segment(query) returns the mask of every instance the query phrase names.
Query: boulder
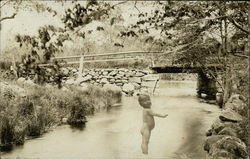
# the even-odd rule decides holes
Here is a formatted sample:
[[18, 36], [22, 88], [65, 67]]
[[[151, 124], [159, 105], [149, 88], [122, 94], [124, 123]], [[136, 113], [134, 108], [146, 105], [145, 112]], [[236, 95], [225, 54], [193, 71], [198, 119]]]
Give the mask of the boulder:
[[105, 76], [109, 74], [107, 73], [109, 72], [105, 71], [101, 74]]
[[133, 76], [138, 77], [142, 77], [146, 74], [139, 72], [138, 72]]
[[224, 150], [221, 150], [214, 152], [212, 156], [213, 159], [236, 159], [234, 155], [231, 153]]
[[129, 77], [133, 77], [136, 73], [132, 71], [130, 71], [126, 73], [126, 76]]
[[153, 71], [145, 70], [140, 71], [146, 75], [147, 74], [153, 73], [151, 72]]
[[22, 77], [21, 77], [17, 79], [17, 83], [21, 83], [20, 84], [24, 83], [24, 82], [26, 79]]
[[118, 72], [114, 70], [115, 71], [110, 72], [109, 74], [110, 76], [114, 76], [118, 74]]
[[123, 83], [116, 83], [117, 86], [123, 86]]
[[71, 78], [71, 79], [66, 80], [65, 84], [72, 85], [76, 83], [76, 81], [75, 80]]
[[219, 106], [222, 106], [223, 104], [223, 93], [221, 92], [217, 92], [216, 95], [216, 101]]
[[110, 90], [116, 92], [121, 92], [121, 88], [117, 86], [114, 84], [104, 84], [103, 88], [107, 90]]
[[[238, 138], [231, 136], [225, 136], [223, 137], [213, 144], [212, 145], [210, 150], [209, 153], [212, 157], [214, 156], [218, 157], [217, 158], [221, 156], [218, 156], [219, 152], [224, 151], [228, 152], [230, 154], [229, 156], [233, 158], [231, 159], [239, 159], [241, 158], [246, 159], [248, 158], [248, 154], [247, 147], [244, 142], [243, 142]], [[222, 157], [224, 157], [223, 155]]]
[[247, 106], [246, 107], [246, 102], [243, 102], [245, 101], [241, 99], [241, 96], [233, 95], [225, 105], [225, 109], [231, 109], [242, 115], [245, 114], [245, 113]]
[[118, 75], [117, 74], [114, 78], [118, 80], [122, 79], [122, 76]]
[[68, 76], [70, 71], [66, 68], [62, 68], [60, 69], [63, 74], [67, 76]]
[[122, 83], [122, 80], [118, 79], [114, 81], [116, 82], [114, 83]]
[[213, 123], [212, 128], [210, 131], [211, 135], [215, 135], [220, 134], [218, 133], [224, 129], [224, 128], [228, 127], [236, 131], [233, 132], [238, 132], [240, 129], [239, 123], [225, 122], [222, 121], [218, 119], [219, 120], [217, 120]]
[[90, 71], [89, 70], [88, 75], [95, 76], [99, 76], [98, 72], [92, 71]]
[[121, 76], [125, 76], [125, 72], [124, 71], [120, 71], [117, 73]]
[[236, 130], [230, 127], [225, 127], [220, 131], [219, 131], [218, 135], [225, 135], [237, 137], [237, 133]]
[[107, 75], [105, 77], [104, 75], [99, 77], [102, 78], [113, 79], [115, 77]]
[[124, 68], [119, 68], [118, 71], [128, 72], [128, 69]]
[[50, 68], [46, 68], [45, 72], [46, 71], [48, 73], [52, 73], [52, 69]]
[[[88, 73], [84, 72], [82, 72], [82, 77], [86, 76]], [[76, 73], [79, 74], [79, 73], [80, 72]]]
[[106, 79], [108, 78], [102, 78], [100, 81], [101, 84], [106, 84], [110, 82]]
[[86, 82], [91, 80], [93, 76], [91, 75], [87, 75], [87, 76], [80, 78], [80, 79], [79, 83]]
[[113, 78], [109, 80], [110, 84], [111, 82], [114, 83], [115, 81], [115, 79]]
[[215, 135], [208, 137], [205, 142], [204, 146], [204, 150], [208, 152], [209, 152], [213, 144], [215, 143], [224, 137], [226, 136], [224, 135]]
[[123, 92], [128, 93], [134, 92], [135, 88], [133, 84], [129, 83], [128, 84], [124, 84], [122, 88], [122, 90]]
[[220, 119], [220, 120], [224, 121], [233, 122], [238, 122], [243, 120], [243, 117], [241, 115], [234, 111], [230, 109], [225, 109], [227, 110], [223, 110], [219, 117]]
[[67, 124], [67, 122], [68, 118], [64, 117], [64, 119], [63, 117], [61, 121], [62, 123], [63, 124]]
[[120, 80], [123, 82], [121, 83], [128, 83], [128, 80], [124, 79]]
[[131, 77], [130, 79], [129, 77], [129, 82], [134, 83], [139, 83], [140, 85], [141, 81], [141, 78], [139, 77]]
[[73, 73], [77, 73], [78, 71], [78, 70], [74, 68], [71, 70]]
[[140, 85], [138, 83], [134, 82], [129, 82], [134, 85], [135, 89], [136, 90], [140, 89]]

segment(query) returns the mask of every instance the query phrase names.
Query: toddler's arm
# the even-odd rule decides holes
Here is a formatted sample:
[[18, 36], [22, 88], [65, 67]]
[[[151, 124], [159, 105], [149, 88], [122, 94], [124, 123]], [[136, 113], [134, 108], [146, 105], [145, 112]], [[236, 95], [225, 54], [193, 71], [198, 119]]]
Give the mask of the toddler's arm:
[[168, 116], [168, 114], [160, 114], [155, 112], [151, 110], [149, 112], [150, 115], [159, 117], [164, 118]]

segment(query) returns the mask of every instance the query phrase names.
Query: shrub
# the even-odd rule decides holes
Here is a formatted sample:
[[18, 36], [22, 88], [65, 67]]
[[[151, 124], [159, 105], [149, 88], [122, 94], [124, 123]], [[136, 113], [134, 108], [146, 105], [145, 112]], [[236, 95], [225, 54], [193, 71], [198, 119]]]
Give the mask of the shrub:
[[40, 86], [34, 86], [30, 87], [26, 87], [26, 96], [19, 96], [18, 93], [7, 90], [7, 92], [0, 90], [0, 138], [1, 144], [6, 145], [19, 145], [24, 143], [26, 136], [38, 136], [42, 134], [48, 130], [52, 127], [60, 124], [62, 118], [68, 117], [68, 123], [75, 126], [80, 126], [85, 124], [86, 120], [86, 115], [93, 114], [95, 110], [95, 107], [102, 106], [106, 108], [107, 106], [112, 104], [116, 100], [121, 100], [121, 92], [113, 92], [110, 90], [105, 90], [99, 87], [95, 86], [89, 86], [87, 90], [82, 90], [81, 88], [74, 86], [69, 87], [66, 91], [55, 88], [48, 88]]
[[73, 99], [71, 107], [71, 110], [70, 115], [68, 119], [68, 123], [72, 125], [81, 125], [85, 124], [86, 120], [86, 109], [88, 106], [88, 105], [87, 101], [84, 102], [79, 96], [75, 96]]

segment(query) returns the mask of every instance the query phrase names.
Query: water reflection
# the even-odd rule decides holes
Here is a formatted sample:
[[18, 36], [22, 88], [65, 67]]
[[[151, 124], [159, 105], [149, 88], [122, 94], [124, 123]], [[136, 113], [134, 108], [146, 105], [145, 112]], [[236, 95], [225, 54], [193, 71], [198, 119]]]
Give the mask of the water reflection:
[[70, 125], [70, 127], [72, 130], [73, 131], [83, 131], [85, 128], [86, 127], [86, 123], [84, 124], [83, 124]]

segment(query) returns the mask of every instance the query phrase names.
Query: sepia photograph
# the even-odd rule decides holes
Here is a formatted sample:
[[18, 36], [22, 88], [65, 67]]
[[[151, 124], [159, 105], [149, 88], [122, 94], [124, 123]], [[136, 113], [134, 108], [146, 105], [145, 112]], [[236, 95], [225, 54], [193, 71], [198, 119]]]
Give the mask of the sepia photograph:
[[192, 0], [51, 0], [0, 0], [0, 159], [249, 159], [249, 58], [250, 44], [249, 39], [250, 27], [250, 3], [243, 0], [239, 1], [219, 0], [210, 1]]

